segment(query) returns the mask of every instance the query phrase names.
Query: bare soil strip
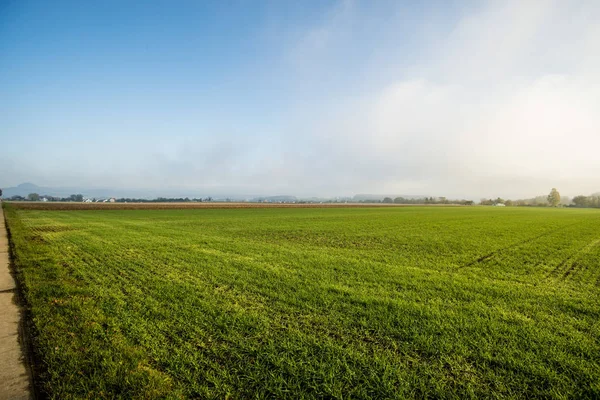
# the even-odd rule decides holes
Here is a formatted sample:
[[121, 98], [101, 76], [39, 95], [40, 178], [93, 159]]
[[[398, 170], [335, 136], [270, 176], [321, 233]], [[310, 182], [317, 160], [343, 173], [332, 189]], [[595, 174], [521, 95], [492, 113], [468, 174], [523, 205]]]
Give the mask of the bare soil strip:
[[16, 284], [10, 272], [8, 237], [5, 225], [3, 212], [0, 208], [0, 358], [2, 362], [0, 366], [0, 399], [32, 399], [30, 387], [30, 376], [24, 360], [26, 360], [22, 350], [19, 333], [19, 326], [22, 314], [17, 301]]

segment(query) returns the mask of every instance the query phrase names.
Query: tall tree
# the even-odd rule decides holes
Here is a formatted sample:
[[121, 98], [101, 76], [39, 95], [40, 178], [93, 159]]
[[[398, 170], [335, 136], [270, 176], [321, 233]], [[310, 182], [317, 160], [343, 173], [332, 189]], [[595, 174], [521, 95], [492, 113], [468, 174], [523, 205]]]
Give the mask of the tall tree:
[[550, 206], [555, 207], [559, 205], [561, 199], [560, 194], [556, 188], [552, 188], [551, 192], [550, 193], [547, 198]]

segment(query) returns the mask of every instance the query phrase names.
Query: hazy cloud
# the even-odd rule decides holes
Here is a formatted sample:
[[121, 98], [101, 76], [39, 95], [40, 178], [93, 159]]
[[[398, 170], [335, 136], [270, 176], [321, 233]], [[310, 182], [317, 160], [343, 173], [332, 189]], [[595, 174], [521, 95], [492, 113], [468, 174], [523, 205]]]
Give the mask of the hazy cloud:
[[[415, 191], [452, 195], [524, 196], [547, 192], [549, 185], [561, 187], [567, 193], [587, 193], [598, 189], [595, 177], [600, 171], [600, 135], [597, 130], [600, 125], [600, 94], [598, 61], [599, 39], [594, 16], [599, 16], [597, 3], [533, 2], [493, 2], [462, 17], [448, 37], [435, 39], [430, 44], [437, 55], [424, 61], [415, 60], [413, 66], [399, 74], [408, 76], [354, 95], [352, 102], [340, 96], [340, 105], [331, 99], [329, 119], [322, 111], [314, 112], [323, 119], [307, 130], [316, 137], [314, 149], [324, 161], [320, 168], [336, 190], [377, 190], [381, 192], [404, 193]], [[326, 32], [326, 37], [334, 37], [338, 26], [355, 25], [356, 21], [340, 22], [338, 13], [329, 26], [320, 28], [315, 32]], [[317, 65], [326, 49], [319, 47], [312, 61]], [[382, 71], [390, 71], [389, 65], [381, 65]], [[379, 83], [381, 77], [373, 76], [373, 82]], [[348, 171], [352, 171], [352, 179], [347, 179]]]

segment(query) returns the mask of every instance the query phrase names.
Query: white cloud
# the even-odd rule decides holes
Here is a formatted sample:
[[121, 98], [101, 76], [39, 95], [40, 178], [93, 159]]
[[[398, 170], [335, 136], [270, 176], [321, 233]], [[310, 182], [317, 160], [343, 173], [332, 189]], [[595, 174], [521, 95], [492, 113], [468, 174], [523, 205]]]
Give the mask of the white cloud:
[[[600, 170], [600, 78], [600, 37], [596, 23], [600, 5], [596, 2], [491, 2], [459, 20], [449, 36], [422, 43], [434, 57], [415, 61], [409, 69], [398, 68], [396, 80], [392, 75], [383, 86], [376, 66], [365, 82], [356, 82], [356, 86], [371, 88], [360, 93], [354, 93], [351, 102], [342, 96], [330, 99], [328, 111], [306, 109], [307, 115], [313, 111], [316, 121], [308, 130], [315, 138], [313, 150], [323, 159], [321, 180], [329, 179], [335, 189], [406, 193], [410, 190], [453, 196], [528, 196], [543, 193], [555, 185], [572, 195], [600, 190], [596, 177]], [[317, 28], [329, 37], [336, 37], [336, 27], [356, 26], [359, 13], [343, 14], [350, 19], [342, 23], [337, 13], [329, 26]], [[320, 57], [302, 59], [303, 65], [314, 63], [315, 69], [321, 65]], [[384, 63], [378, 66], [383, 74], [395, 68]], [[396, 61], [398, 55], [391, 54], [388, 59]], [[320, 46], [319, 55], [328, 50]], [[352, 171], [352, 178], [348, 180], [347, 171]]]

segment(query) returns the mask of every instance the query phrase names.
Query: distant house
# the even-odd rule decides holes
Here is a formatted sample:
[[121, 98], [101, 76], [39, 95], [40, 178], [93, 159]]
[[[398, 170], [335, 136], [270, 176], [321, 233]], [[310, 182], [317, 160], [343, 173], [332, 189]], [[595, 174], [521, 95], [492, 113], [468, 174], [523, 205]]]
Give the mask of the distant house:
[[505, 204], [501, 203], [496, 203], [495, 206], [500, 207], [505, 207]]
[[43, 202], [48, 202], [48, 198], [44, 197], [40, 200]]
[[87, 203], [91, 203], [92, 201], [92, 200], [88, 198], [89, 199], [85, 199], [84, 202]]
[[110, 198], [109, 201], [111, 203], [115, 203], [116, 202], [115, 198]]

